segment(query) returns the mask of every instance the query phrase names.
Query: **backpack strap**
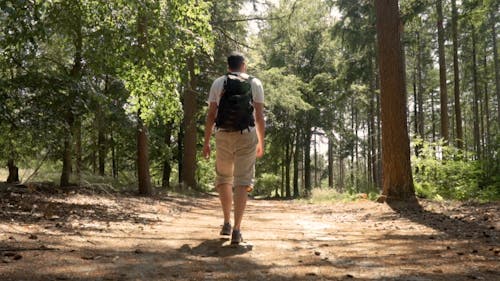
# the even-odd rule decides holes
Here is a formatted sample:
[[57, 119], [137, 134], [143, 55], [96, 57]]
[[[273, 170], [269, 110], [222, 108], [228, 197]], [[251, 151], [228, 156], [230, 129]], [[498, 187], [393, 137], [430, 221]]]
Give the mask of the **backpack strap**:
[[226, 74], [225, 76], [224, 74], [224, 79], [222, 91], [220, 97], [221, 99], [224, 94], [226, 90], [228, 75], [230, 74]]

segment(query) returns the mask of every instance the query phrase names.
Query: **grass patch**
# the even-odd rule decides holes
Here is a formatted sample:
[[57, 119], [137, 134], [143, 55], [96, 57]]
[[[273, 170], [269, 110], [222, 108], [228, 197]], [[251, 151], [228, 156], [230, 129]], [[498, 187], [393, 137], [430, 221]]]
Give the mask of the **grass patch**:
[[368, 193], [340, 193], [334, 189], [320, 188], [313, 189], [309, 198], [303, 199], [309, 203], [316, 204], [336, 202], [352, 202], [360, 200], [375, 200], [379, 194], [374, 192]]

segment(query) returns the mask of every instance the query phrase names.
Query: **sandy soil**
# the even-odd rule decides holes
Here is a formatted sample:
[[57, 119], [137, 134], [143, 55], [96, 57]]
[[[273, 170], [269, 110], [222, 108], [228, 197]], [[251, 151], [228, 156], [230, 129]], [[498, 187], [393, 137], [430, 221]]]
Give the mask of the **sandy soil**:
[[401, 280], [413, 281], [436, 280], [500, 280], [499, 204], [471, 204], [420, 202], [423, 209], [395, 211], [387, 205], [364, 201], [315, 205], [294, 201], [278, 201], [250, 200], [242, 231], [245, 242], [239, 246], [230, 246], [228, 240], [220, 237], [221, 214], [216, 196], [197, 198], [164, 195], [153, 198], [143, 198], [125, 195], [68, 193], [54, 194], [35, 192], [20, 188], [4, 188], [0, 189], [0, 280], [279, 280]]

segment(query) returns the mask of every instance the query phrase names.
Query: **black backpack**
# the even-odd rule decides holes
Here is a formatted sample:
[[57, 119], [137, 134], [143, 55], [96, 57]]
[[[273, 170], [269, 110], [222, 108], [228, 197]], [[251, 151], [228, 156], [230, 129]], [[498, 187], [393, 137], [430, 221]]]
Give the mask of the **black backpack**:
[[242, 131], [251, 127], [255, 126], [253, 111], [253, 101], [251, 85], [251, 81], [254, 77], [249, 76], [246, 79], [236, 74], [228, 73], [225, 78], [224, 86], [221, 98], [219, 102], [217, 116], [215, 122], [217, 128], [228, 131]]

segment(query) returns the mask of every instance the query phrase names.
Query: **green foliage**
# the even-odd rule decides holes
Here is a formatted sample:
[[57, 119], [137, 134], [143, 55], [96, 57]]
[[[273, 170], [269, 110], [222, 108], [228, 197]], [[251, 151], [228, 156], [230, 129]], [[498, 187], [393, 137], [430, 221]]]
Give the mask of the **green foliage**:
[[500, 199], [500, 193], [498, 190], [499, 182], [494, 182], [487, 186], [482, 185], [485, 174], [482, 163], [483, 162], [467, 159], [463, 152], [451, 146], [445, 146], [442, 141], [434, 143], [423, 142], [416, 139], [415, 143], [422, 146], [419, 157], [412, 156], [412, 162], [414, 169], [414, 175], [415, 187], [417, 195], [421, 197], [435, 199], [447, 199], [466, 200], [470, 199], [491, 200], [496, 200]]
[[207, 160], [203, 159], [202, 155], [200, 153], [198, 156], [197, 169], [196, 173], [198, 186], [202, 190], [208, 191], [214, 189], [215, 189], [214, 182], [215, 184], [215, 179], [216, 175], [215, 170], [215, 153], [212, 153], [212, 157]]
[[346, 202], [351, 202], [356, 201], [360, 199], [365, 199], [374, 200], [373, 198], [373, 194], [367, 195], [366, 194], [366, 198], [364, 194], [347, 192], [341, 193], [334, 189], [322, 188], [314, 188], [312, 191], [311, 196], [306, 200], [310, 203], [323, 203]]
[[257, 179], [255, 185], [253, 193], [255, 195], [259, 195], [263, 196], [270, 197], [273, 192], [278, 188], [280, 187], [280, 177], [274, 174], [268, 173], [262, 173]]

